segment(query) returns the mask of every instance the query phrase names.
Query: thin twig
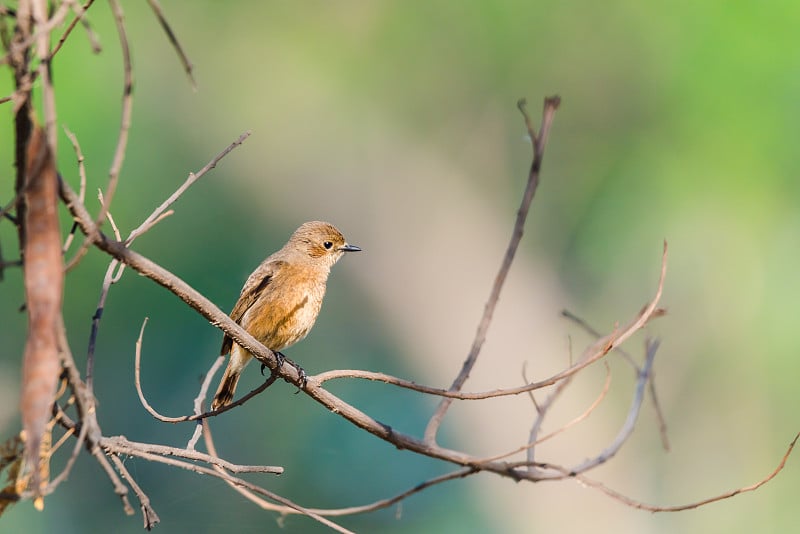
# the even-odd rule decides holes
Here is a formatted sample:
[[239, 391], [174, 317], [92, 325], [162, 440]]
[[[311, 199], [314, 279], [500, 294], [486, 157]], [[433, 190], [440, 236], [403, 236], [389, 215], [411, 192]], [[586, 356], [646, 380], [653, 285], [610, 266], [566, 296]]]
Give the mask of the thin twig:
[[130, 448], [116, 444], [112, 441], [104, 441], [103, 445], [111, 452], [115, 454], [125, 454], [138, 457], [146, 460], [181, 468], [190, 471], [213, 476], [235, 485], [245, 487], [249, 489], [296, 510], [300, 513], [309, 517], [335, 530], [345, 533], [353, 533], [339, 525], [281, 496], [242, 479], [231, 475], [214, 464], [214, 468], [209, 468], [166, 456], [162, 456], [147, 452], [135, 447]]
[[[106, 473], [114, 488], [114, 492], [120, 497], [123, 506], [123, 510], [126, 515], [132, 515], [135, 513], [128, 498], [128, 487], [124, 485], [119, 477], [100, 448], [96, 447], [91, 452], [91, 453]], [[128, 479], [129, 483], [133, 479]]]
[[[63, 2], [49, 19], [47, 13], [47, 7], [45, 2], [32, 1], [28, 3], [33, 7], [32, 11], [35, 24], [35, 30], [31, 33], [12, 43], [6, 48], [10, 51], [0, 59], [0, 65], [7, 64], [13, 64], [13, 58], [16, 53], [29, 47], [35, 43], [37, 44], [37, 56], [45, 63], [50, 59], [49, 46], [50, 33], [63, 22], [69, 12], [70, 2]], [[40, 76], [41, 72], [36, 70], [36, 77]]]
[[[23, 187], [15, 196], [10, 202], [0, 209], [0, 217], [7, 217], [11, 210], [23, 197], [27, 188]], [[16, 219], [12, 221], [16, 223]]]
[[[329, 517], [338, 517], [368, 513], [387, 508], [402, 501], [407, 498], [428, 488], [449, 481], [464, 478], [480, 472], [480, 468], [470, 467], [466, 467], [454, 471], [422, 482], [404, 491], [389, 498], [383, 499], [364, 505], [333, 509], [309, 508], [310, 511]], [[278, 507], [277, 511], [284, 513], [298, 513], [285, 507]]]
[[[535, 447], [538, 441], [538, 435], [545, 418], [550, 409], [558, 398], [566, 389], [572, 381], [572, 376], [557, 384], [553, 391], [551, 391], [543, 403], [538, 403], [534, 402], [536, 409], [537, 415], [529, 433], [528, 443], [534, 444], [527, 448], [527, 460], [531, 465], [530, 470], [536, 469], [533, 465], [535, 461]], [[531, 399], [533, 399], [533, 395], [531, 391]], [[527, 377], [525, 377], [525, 381], [528, 382]]]
[[144, 528], [149, 531], [158, 523], [160, 522], [160, 518], [150, 504], [150, 500], [147, 495], [136, 482], [127, 469], [124, 464], [116, 454], [110, 454], [108, 455], [122, 476], [128, 483], [133, 490], [139, 500], [144, 522]]
[[537, 438], [535, 444], [539, 444], [546, 441], [567, 430], [589, 417], [594, 410], [599, 406], [606, 396], [609, 390], [611, 382], [611, 372], [610, 367], [607, 361], [603, 361], [606, 369], [606, 378], [601, 392], [591, 405], [582, 413], [558, 429], [543, 436]]
[[[480, 459], [478, 464], [500, 460], [525, 451], [564, 432], [585, 419], [595, 410], [606, 396], [610, 386], [611, 380], [610, 366], [604, 361], [606, 368], [606, 378], [603, 389], [595, 400], [584, 412], [567, 423], [558, 429], [541, 437], [537, 437], [535, 441], [528, 443], [508, 452]], [[529, 464], [533, 466], [538, 465], [536, 461]]]
[[151, 406], [144, 395], [141, 384], [141, 352], [144, 329], [148, 320], [146, 317], [143, 322], [135, 348], [135, 386], [141, 403], [146, 410], [155, 418], [162, 422], [175, 423], [190, 421], [199, 421], [203, 419], [221, 414], [243, 404], [269, 387], [278, 379], [278, 375], [273, 373], [259, 386], [241, 398], [227, 405], [212, 411], [199, 414], [190, 415], [175, 417], [170, 417], [162, 415]]
[[169, 40], [179, 57], [186, 73], [191, 83], [194, 90], [197, 90], [197, 84], [193, 74], [193, 66], [191, 62], [166, 19], [164, 15], [161, 7], [157, 0], [147, 0], [150, 6], [166, 34]]
[[109, 174], [109, 179], [104, 196], [106, 200], [94, 223], [100, 228], [113, 200], [126, 151], [131, 118], [133, 101], [132, 97], [133, 81], [131, 59], [129, 46], [122, 8], [118, 0], [108, 0], [114, 16], [120, 41], [123, 62], [124, 76], [122, 99], [122, 108], [120, 128], [117, 144]]
[[[82, 152], [77, 136], [65, 126], [63, 128], [75, 151], [77, 159], [80, 182], [79, 193], [79, 198], [81, 202], [84, 202], [87, 181], [85, 163], [85, 158]], [[75, 232], [78, 224], [74, 223], [64, 243], [63, 248], [65, 254], [74, 239]]]
[[100, 53], [100, 48], [99, 43], [91, 30], [91, 28], [85, 18], [85, 13], [94, 2], [94, 0], [87, 0], [87, 3], [83, 6], [76, 2], [74, 3], [73, 8], [76, 13], [76, 15], [67, 27], [56, 45], [50, 53], [49, 58], [52, 59], [59, 51], [79, 21], [82, 23], [89, 37], [91, 47], [94, 53]]
[[[539, 175], [545, 147], [554, 115], [560, 104], [558, 96], [545, 99], [542, 125], [538, 135], [533, 129], [522, 99], [518, 105], [523, 116], [532, 141], [533, 159], [524, 195], [518, 212], [509, 244], [499, 271], [496, 277], [475, 336], [472, 346], [460, 372], [450, 387], [450, 391], [458, 391], [462, 388], [475, 364], [485, 340], [503, 286], [521, 241], [527, 216], [539, 182]], [[446, 398], [441, 400], [436, 410], [430, 419], [424, 434], [425, 442], [434, 443], [438, 429], [452, 401]]]
[[89, 425], [81, 425], [81, 427], [72, 452], [60, 474], [53, 478], [49, 484], [47, 492], [52, 492], [59, 484], [66, 480], [76, 461], [81, 449], [84, 444], [89, 429]]
[[[666, 420], [659, 402], [656, 390], [655, 381], [655, 371], [652, 371], [648, 387], [658, 423], [660, 436], [664, 450], [669, 452], [670, 448]], [[598, 338], [602, 335], [585, 320], [579, 317], [567, 309], [561, 311], [562, 316], [572, 321], [582, 328], [591, 335]], [[632, 367], [638, 374], [641, 369], [634, 359], [628, 352], [621, 348], [618, 348], [614, 350], [621, 355]]]
[[60, 25], [69, 11], [68, 3], [61, 4], [56, 11], [51, 19], [48, 19], [46, 1], [32, 1], [32, 12], [37, 29], [31, 37], [36, 39], [36, 51], [40, 61], [37, 71], [42, 81], [42, 104], [47, 142], [53, 154], [57, 154], [56, 113], [55, 93], [51, 77], [49, 56], [50, 34], [54, 27]]
[[662, 315], [662, 311], [657, 305], [663, 292], [663, 285], [665, 280], [667, 255], [665, 247], [662, 257], [662, 268], [657, 290], [651, 302], [643, 309], [625, 326], [602, 338], [586, 349], [578, 362], [548, 378], [517, 387], [470, 393], [463, 393], [429, 387], [381, 373], [359, 370], [339, 370], [329, 371], [308, 377], [308, 381], [319, 385], [326, 381], [343, 378], [358, 378], [385, 382], [400, 387], [432, 395], [436, 395], [450, 399], [471, 400], [479, 400], [496, 397], [517, 395], [550, 386], [570, 377], [599, 360], [618, 347], [633, 334], [645, 326], [649, 321]]
[[135, 229], [131, 232], [125, 242], [126, 245], [130, 245], [138, 236], [144, 233], [156, 223], [170, 206], [182, 196], [189, 187], [211, 170], [215, 169], [218, 163], [233, 150], [239, 146], [251, 135], [251, 131], [246, 131], [236, 140], [229, 145], [208, 162], [205, 166], [196, 173], [191, 173], [172, 195], [160, 205]]
[[105, 307], [106, 300], [111, 286], [114, 282], [114, 278], [113, 273], [116, 266], [119, 262], [113, 259], [106, 270], [104, 277], [98, 304], [92, 319], [91, 327], [87, 351], [86, 374], [85, 382], [89, 392], [93, 393], [93, 376], [94, 360], [96, 344], [100, 323]]
[[525, 450], [529, 451], [527, 459], [532, 469], [536, 464], [534, 454], [530, 452], [539, 444], [544, 442], [564, 432], [587, 418], [600, 404], [607, 394], [609, 390], [611, 382], [611, 371], [608, 362], [603, 361], [606, 371], [606, 376], [603, 388], [598, 396], [592, 404], [582, 413], [556, 430], [541, 437], [538, 436], [545, 415], [557, 397], [563, 390], [569, 382], [568, 380], [561, 381], [557, 387], [546, 400], [544, 404], [537, 406], [537, 418], [530, 432], [528, 444], [508, 453], [484, 459], [484, 461], [493, 461], [504, 458]]
[[173, 457], [202, 462], [220, 467], [234, 473], [261, 473], [278, 475], [284, 473], [284, 468], [279, 466], [255, 465], [245, 465], [235, 464], [214, 456], [197, 451], [148, 443], [129, 441], [124, 436], [102, 437], [98, 445], [112, 453], [136, 456], [141, 453], [145, 453], [168, 457]]
[[651, 512], [678, 512], [698, 508], [716, 502], [728, 499], [740, 494], [756, 490], [771, 480], [782, 471], [800, 436], [799, 432], [793, 439], [778, 465], [773, 471], [764, 478], [754, 484], [735, 489], [712, 497], [686, 504], [670, 506], [658, 506], [645, 503], [633, 499], [611, 489], [599, 482], [582, 475], [575, 475], [575, 478], [584, 484], [600, 491], [630, 507]]
[[637, 381], [634, 397], [626, 419], [617, 436], [613, 442], [599, 454], [595, 457], [587, 460], [570, 469], [570, 473], [582, 473], [606, 462], [616, 454], [627, 440], [633, 430], [640, 411], [641, 405], [644, 397], [645, 387], [650, 378], [650, 374], [655, 356], [660, 343], [658, 340], [650, 340], [647, 344], [646, 357]]
[[[200, 416], [203, 411], [203, 407], [211, 381], [218, 370], [225, 361], [225, 356], [221, 355], [216, 359], [207, 373], [203, 381], [199, 392], [193, 403], [195, 416]], [[186, 447], [189, 450], [194, 450], [195, 446], [202, 434], [203, 420], [199, 418], [195, 426], [195, 430]]]
[[648, 389], [650, 394], [658, 423], [659, 431], [663, 449], [668, 452], [670, 449], [670, 444], [668, 434], [668, 430], [665, 417], [658, 399], [655, 384], [655, 370], [650, 373], [652, 375], [648, 385]]

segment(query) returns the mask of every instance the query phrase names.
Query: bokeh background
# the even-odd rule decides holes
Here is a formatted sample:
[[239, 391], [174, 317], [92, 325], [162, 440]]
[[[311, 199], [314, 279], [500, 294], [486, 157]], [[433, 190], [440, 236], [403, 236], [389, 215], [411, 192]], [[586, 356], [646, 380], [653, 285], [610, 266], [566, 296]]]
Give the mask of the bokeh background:
[[[470, 1], [294, 2], [163, 2], [165, 12], [194, 63], [199, 90], [194, 93], [155, 18], [144, 3], [124, 3], [135, 68], [135, 102], [129, 149], [112, 213], [126, 234], [186, 178], [247, 129], [253, 135], [177, 202], [175, 214], [136, 242], [135, 248], [181, 277], [228, 311], [248, 273], [304, 220], [329, 219], [365, 252], [347, 257], [334, 268], [323, 313], [310, 337], [287, 352], [311, 372], [350, 367], [385, 371], [432, 385], [449, 385], [466, 354], [512, 227], [530, 159], [530, 147], [515, 102], [525, 95], [537, 120], [542, 97], [557, 93], [563, 97], [546, 155], [543, 176], [523, 242], [468, 390], [519, 385], [523, 363], [530, 377], [543, 377], [563, 366], [591, 340], [557, 314], [566, 307], [605, 331], [632, 316], [655, 290], [663, 238], [671, 245], [664, 304], [670, 313], [647, 330], [663, 340], [656, 364], [659, 393], [670, 429], [671, 453], [662, 451], [651, 404], [646, 402], [637, 430], [621, 453], [592, 476], [641, 501], [666, 505], [686, 503], [755, 482], [774, 468], [798, 427], [800, 348], [797, 326], [800, 196], [798, 139], [800, 78], [797, 29], [800, 11], [795, 2]], [[577, 483], [520, 484], [486, 475], [438, 486], [389, 510], [340, 521], [359, 532], [788, 532], [798, 525], [798, 458], [791, 458], [783, 474], [758, 491], [685, 513], [654, 515], [629, 508]], [[234, 462], [284, 465], [281, 478], [256, 480], [305, 506], [352, 506], [391, 495], [451, 468], [392, 448], [348, 425], [283, 384], [211, 423], [220, 453]], [[222, 334], [166, 291], [129, 270], [111, 291], [98, 340], [96, 374], [99, 418], [106, 433], [174, 445], [184, 445], [193, 428], [156, 423], [139, 405], [133, 385], [134, 342], [145, 316], [143, 383], [150, 402], [165, 414], [187, 414], [202, 377], [216, 355]], [[105, 50], [94, 57], [82, 30], [73, 35], [54, 63], [59, 121], [77, 134], [86, 157], [90, 199], [105, 182], [118, 130], [122, 80], [119, 45], [108, 6], [101, 2], [90, 9], [90, 20]], [[280, 524], [216, 480], [130, 458], [125, 461], [161, 516], [160, 532], [326, 532], [306, 518], [290, 517]], [[0, 518], [2, 532], [140, 532], [141, 517], [126, 517], [98, 465], [84, 455], [67, 481], [38, 514], [27, 501]], [[455, 405], [440, 441], [476, 454], [496, 454], [523, 444], [535, 411], [526, 398]], [[573, 464], [602, 450], [616, 434], [630, 403], [632, 374], [619, 357], [612, 357], [612, 392], [591, 419], [539, 449], [539, 459]], [[0, 285], [0, 427], [4, 439], [18, 431], [19, 366], [26, 326], [19, 269], [9, 269]], [[419, 434], [437, 401], [384, 386], [347, 381], [330, 388], [370, 414], [404, 431]], [[82, 362], [107, 258], [94, 249], [67, 279], [65, 310], [72, 348]], [[604, 371], [599, 365], [575, 382], [545, 429], [553, 430], [589, 405], [602, 388]], [[12, 128], [10, 104], [0, 106], [2, 203], [12, 198]], [[60, 168], [66, 179], [77, 185], [75, 157], [64, 136], [59, 139]], [[0, 223], [0, 243], [9, 260], [17, 245], [12, 226]], [[243, 391], [261, 382], [255, 365], [243, 380]], [[639, 336], [627, 348], [640, 356], [644, 338]], [[0, 80], [3, 95], [11, 91], [10, 74]]]

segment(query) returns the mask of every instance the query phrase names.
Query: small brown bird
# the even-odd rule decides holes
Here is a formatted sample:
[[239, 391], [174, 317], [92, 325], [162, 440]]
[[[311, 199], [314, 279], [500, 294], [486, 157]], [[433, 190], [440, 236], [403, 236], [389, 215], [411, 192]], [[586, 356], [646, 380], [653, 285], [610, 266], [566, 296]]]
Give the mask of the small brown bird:
[[[311, 221], [301, 225], [282, 248], [265, 259], [248, 278], [232, 311], [230, 317], [268, 348], [282, 356], [279, 352], [304, 338], [315, 323], [322, 304], [330, 269], [346, 252], [361, 251], [359, 247], [347, 243], [337, 228], [327, 222]], [[230, 359], [211, 406], [213, 410], [229, 404], [232, 400], [241, 372], [254, 356], [226, 335], [222, 341], [221, 355], [230, 354]]]

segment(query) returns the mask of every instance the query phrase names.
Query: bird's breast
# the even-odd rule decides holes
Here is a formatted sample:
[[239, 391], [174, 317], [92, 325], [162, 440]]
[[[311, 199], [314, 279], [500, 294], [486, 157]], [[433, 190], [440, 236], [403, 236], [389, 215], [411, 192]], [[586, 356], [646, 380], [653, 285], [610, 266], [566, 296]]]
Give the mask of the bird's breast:
[[278, 351], [288, 347], [305, 337], [313, 326], [320, 310], [325, 291], [325, 280], [307, 276], [297, 276], [286, 279], [276, 276], [243, 317], [242, 326], [255, 337], [271, 350]]

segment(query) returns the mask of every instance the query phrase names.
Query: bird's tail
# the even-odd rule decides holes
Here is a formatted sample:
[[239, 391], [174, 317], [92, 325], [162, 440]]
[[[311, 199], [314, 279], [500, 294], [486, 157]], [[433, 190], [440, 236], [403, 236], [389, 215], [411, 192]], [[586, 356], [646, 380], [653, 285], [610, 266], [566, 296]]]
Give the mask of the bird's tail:
[[240, 372], [231, 373], [229, 367], [226, 371], [215, 395], [211, 405], [211, 409], [214, 410], [230, 404], [233, 398], [240, 375]]
[[211, 405], [211, 409], [215, 410], [231, 403], [242, 371], [244, 367], [252, 357], [245, 351], [238, 346], [234, 344], [227, 367], [218, 388]]

